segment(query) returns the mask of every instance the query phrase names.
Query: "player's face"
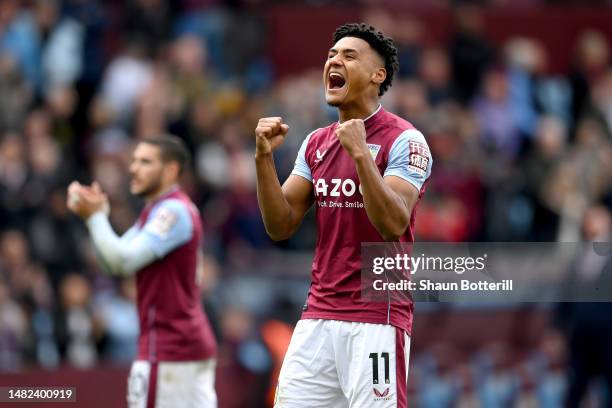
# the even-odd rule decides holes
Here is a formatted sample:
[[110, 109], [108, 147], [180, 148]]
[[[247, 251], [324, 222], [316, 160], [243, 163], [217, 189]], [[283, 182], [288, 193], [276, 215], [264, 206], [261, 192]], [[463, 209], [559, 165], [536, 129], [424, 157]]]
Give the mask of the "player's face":
[[161, 159], [159, 147], [145, 143], [139, 143], [134, 151], [132, 161], [129, 169], [131, 177], [130, 186], [130, 192], [137, 196], [143, 197], [154, 196], [162, 187], [162, 180], [164, 165]]
[[355, 37], [343, 37], [330, 50], [324, 68], [324, 80], [326, 101], [329, 105], [338, 107], [352, 103], [371, 93], [377, 95], [380, 82], [380, 76], [384, 74], [382, 58], [370, 46], [366, 41]]

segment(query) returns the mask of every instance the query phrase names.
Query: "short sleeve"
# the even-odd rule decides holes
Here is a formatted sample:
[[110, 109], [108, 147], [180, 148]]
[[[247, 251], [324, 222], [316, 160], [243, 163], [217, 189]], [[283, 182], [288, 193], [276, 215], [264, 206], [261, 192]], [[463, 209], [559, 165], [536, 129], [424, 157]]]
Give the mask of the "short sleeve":
[[311, 132], [305, 139], [302, 144], [298, 152], [293, 171], [291, 173], [302, 177], [308, 180], [308, 181], [312, 181], [312, 177], [311, 170], [308, 164], [305, 156], [308, 143], [311, 137], [314, 132]]
[[383, 176], [397, 176], [411, 183], [419, 190], [431, 174], [432, 162], [432, 157], [426, 141], [422, 133], [415, 129], [411, 129], [404, 131], [396, 140], [389, 151], [388, 165]]
[[173, 199], [168, 199], [159, 203], [152, 211], [147, 222], [142, 229], [140, 234], [148, 243], [159, 259], [163, 257], [179, 246], [189, 241], [193, 234], [193, 223], [188, 210], [183, 202]]

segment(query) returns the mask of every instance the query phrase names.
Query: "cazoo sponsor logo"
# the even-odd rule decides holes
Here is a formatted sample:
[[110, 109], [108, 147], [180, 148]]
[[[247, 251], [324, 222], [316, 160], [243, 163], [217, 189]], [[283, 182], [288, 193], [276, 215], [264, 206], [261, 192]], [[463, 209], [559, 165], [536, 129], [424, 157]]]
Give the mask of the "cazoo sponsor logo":
[[362, 192], [360, 183], [358, 186], [352, 179], [346, 179], [334, 178], [329, 181], [329, 183], [323, 178], [313, 179], [313, 183], [316, 196], [328, 197], [341, 197], [339, 196], [351, 197], [357, 193], [361, 194]]
[[[356, 184], [354, 180], [348, 179], [334, 178], [328, 181], [322, 178], [313, 180], [315, 194], [319, 199], [317, 202], [318, 206], [322, 208], [354, 208], [363, 209], [364, 205], [361, 196], [362, 192], [361, 185]], [[350, 198], [354, 196], [356, 197], [352, 200], [344, 200], [344, 201], [333, 199], [339, 197]], [[333, 198], [329, 200], [324, 199], [328, 197]]]

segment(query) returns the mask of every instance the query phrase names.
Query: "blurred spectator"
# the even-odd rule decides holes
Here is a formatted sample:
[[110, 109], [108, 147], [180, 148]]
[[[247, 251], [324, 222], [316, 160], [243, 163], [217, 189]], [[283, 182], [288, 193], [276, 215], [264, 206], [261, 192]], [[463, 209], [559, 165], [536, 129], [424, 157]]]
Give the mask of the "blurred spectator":
[[60, 350], [70, 365], [81, 368], [91, 367], [99, 360], [95, 342], [98, 335], [99, 323], [95, 322], [91, 308], [91, 288], [87, 280], [82, 275], [72, 274], [65, 277], [60, 285], [60, 303], [56, 317], [56, 335], [59, 342]]
[[556, 331], [551, 331], [544, 334], [539, 348], [537, 357], [534, 359], [536, 363], [533, 371], [533, 375], [541, 379], [537, 387], [537, 391], [539, 406], [543, 408], [551, 408], [563, 406], [564, 402], [563, 400], [567, 392], [567, 388], [568, 382], [564, 370], [567, 363], [567, 353], [565, 340]]
[[419, 378], [421, 380], [423, 389], [419, 392], [419, 403], [423, 406], [452, 406], [457, 400], [461, 389], [461, 385], [453, 369], [458, 359], [457, 351], [452, 345], [443, 343], [432, 346], [423, 357]]
[[397, 106], [398, 114], [406, 118], [418, 128], [422, 128], [427, 125], [431, 108], [429, 101], [428, 91], [426, 87], [422, 82], [415, 80], [398, 81], [392, 89], [393, 94], [396, 98], [395, 102]]
[[232, 50], [239, 49], [241, 52], [225, 52], [224, 59], [230, 75], [244, 79], [244, 86], [246, 90], [251, 91], [264, 88], [269, 83], [271, 74], [271, 68], [264, 57], [265, 43], [265, 20], [255, 12], [243, 10], [237, 10], [229, 16], [225, 30], [224, 46], [226, 50]]
[[119, 289], [117, 293], [103, 295], [97, 298], [95, 302], [97, 306], [95, 307], [96, 313], [99, 317], [102, 328], [106, 334], [106, 339], [103, 350], [113, 362], [128, 364], [132, 362], [136, 354], [137, 348], [137, 341], [139, 332], [138, 325], [138, 317], [135, 305], [136, 297], [136, 288], [134, 278], [128, 278], [121, 281], [119, 285]]
[[51, 133], [56, 142], [59, 143], [65, 153], [79, 153], [73, 146], [78, 145], [79, 137], [74, 121], [74, 117], [78, 100], [78, 95], [73, 88], [65, 86], [58, 86], [49, 90], [46, 101], [49, 114], [51, 118]]
[[517, 123], [517, 127], [523, 135], [533, 135], [537, 116], [535, 103], [535, 99], [537, 75], [542, 73], [545, 60], [544, 50], [534, 40], [523, 38], [517, 38], [509, 40], [505, 47], [506, 61], [508, 68], [508, 86], [510, 103]]
[[577, 122], [581, 116], [589, 110], [591, 106], [591, 95], [595, 82], [601, 78], [609, 67], [609, 46], [605, 38], [598, 31], [592, 30], [586, 30], [581, 35], [576, 46], [573, 69], [569, 76], [572, 88], [572, 113], [574, 122]]
[[27, 322], [26, 317], [21, 308], [11, 299], [8, 287], [2, 282], [0, 282], [0, 371], [15, 371], [21, 368], [22, 363], [22, 345], [20, 339], [26, 334]]
[[101, 100], [103, 104], [99, 109], [108, 109], [111, 123], [127, 127], [136, 107], [137, 100], [143, 93], [153, 76], [153, 69], [151, 63], [147, 58], [146, 44], [142, 38], [131, 37], [126, 39], [125, 46], [121, 54], [111, 61], [105, 73], [101, 88]]
[[481, 356], [479, 371], [479, 392], [481, 399], [482, 405], [488, 407], [496, 407], [513, 406], [516, 402], [517, 395], [520, 385], [520, 380], [512, 366], [513, 359], [511, 355], [511, 349], [505, 344], [501, 343], [491, 344]]
[[521, 136], [510, 100], [508, 77], [504, 69], [491, 69], [484, 75], [482, 93], [475, 98], [472, 107], [479, 124], [481, 139], [485, 150], [503, 160], [514, 160], [518, 154], [522, 143]]
[[271, 366], [271, 361], [269, 353], [256, 330], [255, 323], [252, 316], [246, 310], [234, 308], [225, 312], [222, 321], [222, 343], [218, 355], [218, 378], [241, 378], [240, 385], [241, 392], [235, 392], [235, 383], [221, 380], [217, 382], [217, 389], [220, 395], [225, 395], [223, 406], [229, 408], [253, 408], [266, 406], [265, 402]]
[[28, 81], [37, 92], [42, 92], [59, 85], [71, 84], [77, 80], [82, 70], [83, 28], [78, 22], [69, 18], [62, 18], [59, 9], [59, 2], [55, 0], [38, 0], [34, 2], [32, 9], [19, 12], [13, 8], [15, 3], [11, 0], [3, 14], [8, 17], [5, 31], [0, 37], [0, 49], [4, 49], [19, 65]]
[[545, 196], [547, 185], [550, 181], [554, 168], [566, 153], [567, 135], [567, 130], [563, 124], [558, 118], [550, 116], [540, 117], [535, 136], [534, 145], [521, 166], [525, 194], [531, 202], [531, 230], [529, 234], [531, 240], [540, 241], [552, 241], [556, 239], [559, 222], [559, 215], [554, 208], [550, 208]]
[[400, 64], [399, 76], [403, 78], [415, 77], [418, 73], [418, 67], [421, 49], [423, 43], [425, 30], [422, 22], [416, 17], [409, 15], [399, 16], [399, 20], [394, 25], [394, 29], [388, 33], [392, 35], [397, 44], [398, 50], [398, 60]]
[[[7, 284], [5, 295], [9, 294], [17, 301], [22, 309], [14, 309], [15, 304], [9, 299], [4, 298], [5, 311], [13, 316], [6, 327], [8, 330], [7, 335], [16, 328], [14, 319], [20, 314], [24, 317], [30, 315], [33, 334], [33, 344], [30, 344], [35, 360], [43, 366], [51, 368], [57, 365], [59, 361], [54, 338], [51, 310], [53, 306], [53, 296], [49, 280], [49, 274], [43, 267], [31, 263], [29, 247], [24, 234], [17, 230], [7, 230], [0, 236], [0, 279]], [[12, 357], [18, 362], [25, 356], [26, 344], [19, 345], [22, 350], [12, 350], [18, 354]], [[25, 326], [21, 328], [20, 334], [26, 337]]]
[[[597, 114], [600, 115], [603, 120], [606, 124], [608, 131], [612, 130], [612, 68], [610, 68], [594, 85], [592, 94], [593, 106]], [[608, 140], [610, 140], [609, 136]]]
[[482, 78], [494, 59], [493, 50], [483, 33], [483, 21], [481, 10], [476, 6], [468, 3], [457, 8], [455, 15], [455, 32], [450, 44], [450, 54], [453, 70], [453, 77], [457, 90], [459, 100], [464, 103], [470, 102], [475, 92], [480, 87]]
[[200, 38], [192, 35], [184, 35], [179, 37], [171, 44], [170, 53], [170, 60], [167, 67], [158, 70], [150, 86], [141, 98], [137, 132], [138, 136], [145, 136], [169, 129], [175, 134], [183, 138], [191, 151], [195, 151], [196, 144], [202, 140], [194, 139], [189, 121], [192, 107], [200, 102], [209, 106], [214, 104], [212, 94], [214, 79], [207, 68], [208, 58], [206, 47]]
[[[86, 236], [80, 225], [70, 216], [65, 205], [66, 198], [64, 189], [57, 188], [48, 192], [47, 202], [41, 207], [41, 211], [30, 217], [27, 230], [32, 239], [32, 251], [34, 256], [46, 265], [53, 283], [57, 284], [63, 275], [68, 271], [78, 270], [82, 264], [82, 256], [74, 253], [74, 249], [79, 247], [79, 242]], [[57, 239], [60, 235], [63, 239]]]
[[580, 240], [580, 227], [581, 221], [587, 207], [600, 200], [610, 191], [612, 181], [609, 175], [612, 171], [612, 146], [609, 142], [609, 137], [601, 123], [593, 118], [587, 116], [578, 123], [574, 143], [563, 160], [559, 160], [549, 181], [546, 185], [545, 196], [549, 206], [559, 213], [561, 217], [561, 223], [558, 237], [560, 241], [571, 242]]
[[428, 48], [424, 50], [420, 58], [419, 76], [427, 87], [429, 104], [436, 105], [451, 100], [455, 100], [454, 91], [451, 84], [451, 71], [450, 62], [447, 53], [443, 49], [435, 47], [436, 48]]
[[293, 329], [288, 323], [277, 320], [271, 319], [262, 324], [261, 332], [262, 338], [270, 353], [273, 363], [273, 369], [270, 378], [271, 385], [268, 390], [267, 395], [267, 405], [273, 405], [276, 391], [275, 383], [279, 375], [286, 352], [289, 346]]
[[32, 89], [25, 80], [14, 59], [8, 55], [3, 55], [0, 51], [0, 104], [3, 108], [0, 112], [0, 133], [11, 130], [15, 130], [19, 128], [23, 122], [27, 113], [27, 109], [32, 97]]
[[130, 0], [126, 2], [124, 12], [122, 24], [122, 32], [132, 39], [136, 39], [144, 45], [146, 44], [146, 53], [151, 56], [155, 55], [164, 42], [168, 40], [170, 35], [172, 24], [174, 18], [175, 2], [164, 0]]
[[12, 132], [4, 135], [0, 142], [0, 199], [2, 203], [0, 213], [0, 217], [3, 221], [3, 225], [23, 226], [23, 217], [25, 214], [25, 198], [23, 194], [24, 187], [28, 176], [28, 170], [25, 154], [25, 147], [22, 140], [18, 134]]
[[[567, 395], [566, 407], [580, 407], [599, 376], [603, 379], [607, 391], [597, 397], [599, 406], [610, 406], [609, 391], [612, 387], [612, 353], [608, 345], [612, 342], [612, 303], [568, 301], [559, 305], [556, 318], [558, 325], [567, 338], [569, 350], [569, 391]], [[582, 225], [583, 239], [588, 243], [578, 252], [567, 283], [568, 300], [599, 300], [602, 293], [609, 293], [612, 289], [612, 252], [609, 247], [610, 238], [612, 234], [612, 217], [607, 209], [601, 206], [593, 206], [586, 210]], [[593, 248], [593, 242], [604, 242], [609, 243], [603, 254]]]

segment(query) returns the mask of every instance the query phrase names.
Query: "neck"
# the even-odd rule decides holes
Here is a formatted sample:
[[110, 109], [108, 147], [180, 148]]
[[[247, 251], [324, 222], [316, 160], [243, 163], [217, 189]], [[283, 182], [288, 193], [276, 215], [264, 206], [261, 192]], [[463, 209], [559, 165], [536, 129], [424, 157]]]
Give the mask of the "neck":
[[155, 201], [161, 197], [165, 195], [175, 188], [178, 189], [178, 183], [174, 183], [168, 186], [163, 186], [154, 192], [153, 192], [145, 197], [145, 204], [149, 204]]
[[364, 119], [368, 117], [374, 113], [380, 104], [380, 102], [378, 98], [359, 104], [348, 106], [342, 106], [338, 107], [339, 121], [341, 123], [353, 119]]

